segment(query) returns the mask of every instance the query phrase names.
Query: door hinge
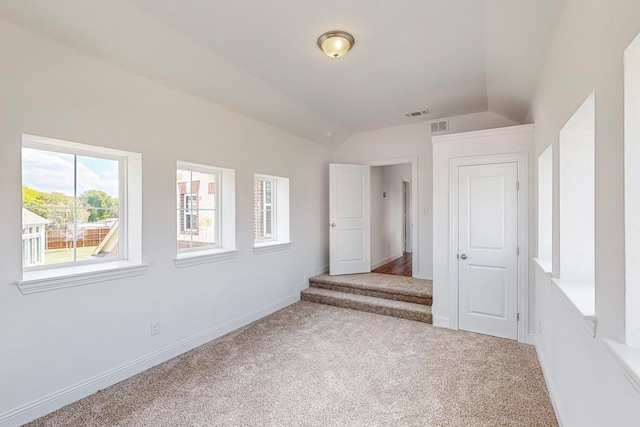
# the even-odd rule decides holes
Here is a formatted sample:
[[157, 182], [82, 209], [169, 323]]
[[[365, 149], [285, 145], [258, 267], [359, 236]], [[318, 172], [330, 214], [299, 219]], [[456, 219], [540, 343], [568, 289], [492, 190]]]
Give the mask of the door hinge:
[[520, 255], [520, 251], [518, 246], [516, 251], [517, 255], [518, 257]]
[[518, 181], [516, 183], [516, 190], [519, 191], [520, 187], [520, 185]]
[[520, 313], [517, 313], [517, 320], [519, 323], [520, 319]]

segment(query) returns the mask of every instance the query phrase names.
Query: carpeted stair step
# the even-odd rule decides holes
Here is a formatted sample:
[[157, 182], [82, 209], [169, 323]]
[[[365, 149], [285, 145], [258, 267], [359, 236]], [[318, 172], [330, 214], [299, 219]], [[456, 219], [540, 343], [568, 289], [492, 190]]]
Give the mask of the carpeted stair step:
[[315, 288], [331, 290], [340, 292], [407, 302], [425, 305], [432, 305], [432, 282], [427, 280], [373, 273], [368, 274], [363, 274], [332, 276], [324, 274], [309, 278], [309, 286]]
[[392, 300], [357, 294], [340, 292], [338, 291], [311, 287], [301, 291], [301, 299], [307, 301], [347, 308], [384, 315], [418, 321], [428, 323], [432, 323], [432, 314], [430, 306], [408, 302]]

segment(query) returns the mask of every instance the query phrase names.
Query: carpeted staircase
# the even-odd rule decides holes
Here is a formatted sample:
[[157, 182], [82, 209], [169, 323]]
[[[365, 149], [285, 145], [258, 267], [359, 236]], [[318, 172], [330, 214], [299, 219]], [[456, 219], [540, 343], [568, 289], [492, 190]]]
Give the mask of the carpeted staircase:
[[373, 273], [333, 276], [324, 274], [309, 279], [309, 287], [301, 292], [301, 300], [341, 307], [428, 323], [432, 323], [432, 281], [407, 277]]

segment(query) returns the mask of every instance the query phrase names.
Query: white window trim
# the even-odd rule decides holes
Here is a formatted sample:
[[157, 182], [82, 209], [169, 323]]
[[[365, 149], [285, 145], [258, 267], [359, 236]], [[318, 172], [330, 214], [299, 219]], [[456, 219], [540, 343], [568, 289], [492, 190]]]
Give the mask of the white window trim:
[[275, 185], [272, 195], [272, 201], [274, 205], [274, 211], [272, 215], [272, 238], [269, 240], [254, 241], [253, 253], [258, 254], [288, 249], [291, 247], [290, 236], [290, 180], [287, 178], [262, 174], [254, 174], [254, 180], [265, 180], [274, 181]]
[[144, 274], [149, 264], [142, 263], [142, 165], [141, 154], [108, 148], [31, 135], [22, 134], [23, 147], [54, 151], [62, 151], [71, 150], [78, 154], [121, 158], [121, 191], [119, 195], [120, 207], [120, 259], [115, 261], [105, 260], [97, 260], [93, 262], [77, 262], [70, 264], [23, 269], [23, 278], [16, 283], [20, 291], [25, 294], [47, 291]]
[[215, 203], [216, 209], [215, 220], [216, 246], [211, 246], [200, 248], [194, 248], [178, 250], [174, 263], [177, 268], [182, 268], [236, 258], [240, 252], [236, 249], [235, 210], [235, 170], [182, 161], [177, 161], [177, 169], [191, 170], [208, 174], [215, 174]]
[[540, 265], [547, 273], [551, 272], [552, 261], [553, 257], [552, 240], [553, 182], [553, 145], [551, 144], [538, 156], [537, 163], [537, 193], [538, 203], [537, 207], [538, 211], [537, 250], [537, 259]]
[[621, 367], [622, 372], [639, 394], [640, 392], [640, 347], [634, 347], [615, 341], [608, 339], [603, 339], [606, 346], [616, 358]]
[[596, 335], [598, 319], [596, 315], [595, 306], [595, 282], [576, 282], [566, 281], [556, 278], [550, 279], [557, 289], [559, 293], [568, 304], [583, 325], [594, 338]]
[[631, 346], [640, 346], [640, 266], [635, 260], [640, 253], [640, 229], [639, 225], [640, 203], [640, 171], [637, 166], [640, 158], [640, 128], [638, 124], [638, 115], [640, 111], [640, 33], [635, 38], [625, 50], [624, 55], [624, 212], [625, 278], [625, 342]]
[[253, 250], [254, 254], [258, 254], [290, 249], [293, 243], [289, 242], [282, 242], [266, 241], [268, 242], [255, 243]]

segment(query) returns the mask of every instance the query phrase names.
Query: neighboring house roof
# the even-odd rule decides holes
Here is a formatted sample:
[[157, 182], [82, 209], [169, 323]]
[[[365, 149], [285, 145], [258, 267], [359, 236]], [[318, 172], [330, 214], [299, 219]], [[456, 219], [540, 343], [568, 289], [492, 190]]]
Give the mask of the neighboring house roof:
[[50, 221], [22, 207], [22, 226], [29, 225], [37, 225], [46, 224], [50, 223]]

